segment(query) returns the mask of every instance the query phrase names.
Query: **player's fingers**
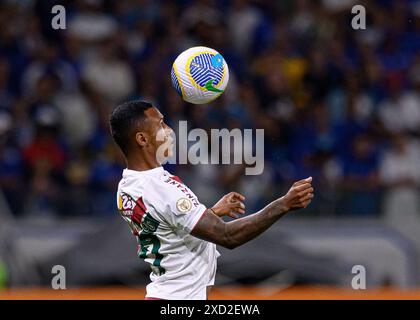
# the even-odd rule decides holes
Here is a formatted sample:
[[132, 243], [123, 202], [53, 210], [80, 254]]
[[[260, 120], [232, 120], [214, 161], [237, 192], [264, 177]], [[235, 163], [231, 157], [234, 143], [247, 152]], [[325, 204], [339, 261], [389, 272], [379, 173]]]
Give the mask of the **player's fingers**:
[[242, 195], [236, 192], [231, 192], [226, 196], [228, 196], [228, 200], [229, 202], [233, 202], [238, 200], [242, 201], [245, 200], [245, 197]]
[[244, 203], [243, 203], [239, 201], [234, 201], [236, 202], [232, 202], [230, 205], [230, 208], [235, 209], [245, 209], [245, 207]]
[[244, 214], [245, 212], [245, 210], [243, 209], [236, 209], [236, 212], [240, 214]]
[[308, 189], [312, 187], [313, 186], [309, 183], [305, 183], [305, 184], [300, 185], [296, 187], [293, 188], [297, 191], [295, 192], [302, 192], [307, 190], [305, 189]]
[[310, 199], [306, 201], [305, 202], [303, 205], [303, 208], [305, 208], [311, 203], [312, 199]]
[[239, 199], [237, 200], [243, 201], [245, 200], [245, 196], [244, 196], [241, 194], [237, 192], [232, 192], [234, 200], [235, 199]]
[[313, 193], [309, 193], [307, 194], [303, 197], [302, 197], [300, 201], [303, 202], [305, 202], [312, 199], [314, 197]]
[[298, 196], [302, 197], [310, 193], [313, 193], [314, 192], [314, 188], [312, 187], [308, 187], [310, 188], [307, 188], [303, 190], [298, 192]]
[[235, 219], [239, 217], [239, 216], [232, 211], [231, 210], [228, 214], [228, 216]]
[[293, 184], [294, 186], [298, 186], [305, 183], [311, 183], [312, 181], [312, 177], [309, 177], [305, 179], [302, 179], [298, 181]]

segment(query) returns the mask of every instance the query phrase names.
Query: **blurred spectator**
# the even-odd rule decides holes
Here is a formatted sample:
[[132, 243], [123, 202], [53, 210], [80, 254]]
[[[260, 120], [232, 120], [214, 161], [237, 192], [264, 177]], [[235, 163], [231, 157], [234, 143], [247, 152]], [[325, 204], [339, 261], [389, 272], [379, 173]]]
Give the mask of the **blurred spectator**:
[[[388, 83], [388, 87], [389, 97], [383, 101], [379, 107], [379, 115], [386, 129], [387, 129], [391, 132], [395, 132], [410, 131], [414, 133], [420, 133], [420, 98], [419, 94], [411, 91], [403, 92], [402, 86], [403, 86], [401, 77], [397, 75], [389, 76]], [[420, 83], [417, 83], [417, 87], [420, 87]]]
[[341, 213], [345, 214], [366, 215], [373, 215], [379, 211], [378, 174], [378, 162], [377, 151], [370, 136], [364, 134], [355, 137], [352, 143], [350, 152], [343, 160], [343, 173], [341, 182], [343, 189], [343, 203], [341, 208]]
[[[253, 43], [254, 38], [256, 34], [256, 30], [261, 22], [262, 18], [261, 13], [258, 8], [252, 5], [251, 1], [245, 0], [234, 0], [227, 19], [229, 28], [233, 42], [234, 49], [239, 53], [244, 54], [248, 54], [250, 47]], [[248, 37], [243, 37], [244, 33], [250, 36]]]
[[404, 220], [411, 215], [417, 216], [420, 222], [420, 203], [418, 193], [420, 185], [420, 142], [416, 139], [410, 139], [407, 135], [401, 134], [396, 134], [392, 136], [391, 144], [391, 148], [385, 152], [380, 167], [380, 178], [382, 183], [386, 189], [386, 196], [384, 202], [384, 206], [383, 210], [385, 215], [388, 219], [397, 220], [399, 219]]
[[33, 141], [23, 150], [23, 158], [27, 169], [30, 188], [28, 190], [28, 201], [25, 203], [27, 212], [33, 214], [52, 215], [57, 214], [57, 208], [60, 189], [60, 184], [62, 184], [62, 175], [65, 163], [65, 153], [57, 138], [58, 122], [58, 116], [50, 109], [44, 109], [38, 113], [35, 120], [37, 124], [36, 131]]
[[70, 148], [77, 148], [86, 145], [92, 137], [97, 121], [98, 116], [90, 98], [78, 90], [71, 93], [68, 93], [61, 91], [55, 96], [54, 101], [61, 116], [63, 134], [66, 138], [66, 142]]
[[90, 173], [90, 183], [93, 199], [93, 209], [97, 216], [108, 216], [113, 214], [115, 205], [115, 188], [117, 188], [118, 182], [121, 176], [121, 173], [124, 167], [122, 157], [117, 147], [110, 143], [104, 149], [100, 154], [96, 155]]
[[110, 39], [101, 43], [99, 50], [98, 55], [93, 58], [86, 61], [85, 67], [82, 71], [82, 77], [92, 89], [96, 90], [99, 94], [103, 95], [105, 99], [108, 99], [110, 104], [115, 105], [125, 99], [133, 92], [135, 83], [133, 75], [127, 62], [118, 57], [117, 49], [118, 49], [114, 39]]
[[12, 138], [13, 121], [11, 116], [6, 112], [2, 111], [0, 114], [0, 187], [10, 207], [11, 211], [16, 214], [21, 214], [23, 211], [23, 206], [24, 184], [23, 165], [21, 152], [13, 142], [11, 136]]
[[0, 57], [0, 109], [6, 110], [10, 110], [13, 99], [13, 98], [9, 90], [10, 90], [9, 83], [9, 73], [10, 75], [8, 61], [5, 59], [1, 59]]
[[338, 11], [347, 9], [353, 6], [357, 2], [354, 0], [322, 0], [322, 3], [324, 7], [328, 10], [332, 12], [336, 12]]
[[73, 36], [87, 43], [105, 40], [116, 32], [118, 26], [114, 17], [105, 13], [104, 10], [104, 0], [88, 0], [90, 1], [79, 0], [75, 1], [76, 11], [69, 24], [69, 33]]
[[74, 91], [77, 87], [77, 75], [71, 64], [63, 60], [59, 55], [59, 51], [56, 45], [51, 43], [49, 44], [45, 44], [40, 47], [35, 56], [35, 60], [28, 66], [22, 78], [24, 95], [29, 96], [35, 95], [38, 89], [37, 86], [38, 80], [48, 74], [54, 74], [57, 78], [62, 86], [62, 90], [69, 92]]
[[420, 227], [420, 199], [419, 195], [420, 185], [420, 141], [417, 139], [413, 139], [405, 134], [397, 133], [392, 136], [390, 149], [385, 152], [380, 168], [380, 179], [386, 191], [383, 204], [383, 211], [385, 216], [386, 222], [403, 233], [413, 240], [420, 246], [420, 235], [418, 231]]

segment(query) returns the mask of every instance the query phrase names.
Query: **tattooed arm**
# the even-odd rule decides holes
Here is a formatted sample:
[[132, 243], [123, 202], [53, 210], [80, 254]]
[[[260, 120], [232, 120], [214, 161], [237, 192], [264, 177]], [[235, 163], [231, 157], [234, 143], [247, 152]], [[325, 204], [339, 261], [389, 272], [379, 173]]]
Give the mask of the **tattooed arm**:
[[261, 234], [279, 219], [289, 211], [302, 208], [306, 208], [312, 200], [314, 190], [311, 185], [312, 178], [307, 178], [294, 183], [286, 195], [274, 201], [258, 212], [242, 218], [229, 222], [225, 222], [219, 217], [213, 213], [210, 209], [205, 212], [200, 220], [191, 232], [193, 236], [209, 241], [227, 248], [232, 249], [249, 241]]

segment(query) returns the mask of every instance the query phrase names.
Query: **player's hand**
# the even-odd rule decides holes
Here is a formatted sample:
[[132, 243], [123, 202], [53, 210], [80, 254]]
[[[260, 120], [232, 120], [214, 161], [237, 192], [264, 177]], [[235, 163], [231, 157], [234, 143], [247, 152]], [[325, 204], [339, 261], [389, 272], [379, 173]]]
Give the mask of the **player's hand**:
[[222, 197], [211, 209], [217, 216], [221, 217], [226, 215], [233, 218], [238, 218], [238, 214], [245, 214], [245, 206], [243, 202], [246, 198], [244, 196], [236, 192], [230, 192]]
[[293, 210], [298, 209], [305, 208], [309, 205], [312, 200], [314, 196], [313, 194], [314, 190], [311, 184], [312, 182], [312, 177], [311, 177], [295, 182], [285, 196], [282, 197], [283, 203], [286, 206], [287, 210]]

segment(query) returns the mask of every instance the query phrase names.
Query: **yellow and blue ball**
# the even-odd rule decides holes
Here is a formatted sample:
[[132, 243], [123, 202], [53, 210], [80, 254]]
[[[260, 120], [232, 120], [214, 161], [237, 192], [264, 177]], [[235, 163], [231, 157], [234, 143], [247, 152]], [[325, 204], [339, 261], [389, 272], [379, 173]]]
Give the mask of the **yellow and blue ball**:
[[228, 66], [222, 55], [215, 50], [207, 47], [200, 46], [187, 49], [178, 56], [174, 62], [171, 73], [172, 84], [181, 97], [186, 101], [195, 104], [203, 104], [208, 103], [220, 96], [226, 88], [229, 78], [229, 71]]

